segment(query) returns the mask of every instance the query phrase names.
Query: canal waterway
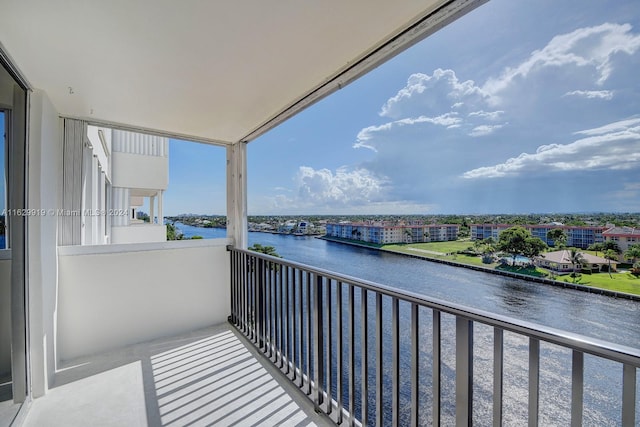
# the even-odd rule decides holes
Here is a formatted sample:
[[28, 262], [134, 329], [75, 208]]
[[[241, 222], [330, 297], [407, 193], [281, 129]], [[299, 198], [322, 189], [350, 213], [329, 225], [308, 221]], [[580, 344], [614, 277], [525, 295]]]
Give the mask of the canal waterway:
[[[640, 302], [633, 301], [557, 287], [445, 265], [365, 248], [351, 246], [310, 237], [251, 232], [249, 236], [249, 245], [256, 243], [274, 247], [283, 258], [431, 297], [576, 333], [640, 349]], [[585, 359], [585, 406], [584, 425], [620, 425], [621, 366], [588, 355]], [[541, 348], [541, 425], [568, 425], [570, 421], [570, 408], [560, 402], [570, 397], [571, 355], [567, 350], [544, 344]], [[505, 425], [526, 424], [527, 391], [527, 340], [522, 337], [505, 334], [505, 353], [512, 356], [505, 359]], [[479, 420], [491, 420], [492, 330], [480, 325], [474, 332], [475, 372], [487, 371], [489, 375], [480, 376], [474, 385], [474, 419]], [[455, 360], [453, 319], [443, 319], [443, 425], [454, 423], [455, 386], [454, 381]], [[205, 238], [225, 237], [224, 229], [208, 229], [176, 224], [187, 237], [199, 235]], [[429, 390], [430, 379], [426, 374], [420, 387]], [[424, 422], [430, 419], [430, 404], [425, 404]], [[401, 357], [409, 357], [409, 351]], [[402, 401], [409, 400], [406, 394]]]

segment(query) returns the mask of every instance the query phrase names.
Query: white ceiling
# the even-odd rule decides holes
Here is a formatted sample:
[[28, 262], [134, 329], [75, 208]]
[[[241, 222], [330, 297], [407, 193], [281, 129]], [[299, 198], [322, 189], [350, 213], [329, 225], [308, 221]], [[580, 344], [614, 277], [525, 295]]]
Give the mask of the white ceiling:
[[404, 0], [400, 1], [378, 0], [228, 0], [0, 0], [0, 43], [32, 87], [46, 92], [61, 115], [121, 126], [149, 130], [201, 141], [228, 143], [252, 139], [316, 100], [347, 83], [485, 0]]

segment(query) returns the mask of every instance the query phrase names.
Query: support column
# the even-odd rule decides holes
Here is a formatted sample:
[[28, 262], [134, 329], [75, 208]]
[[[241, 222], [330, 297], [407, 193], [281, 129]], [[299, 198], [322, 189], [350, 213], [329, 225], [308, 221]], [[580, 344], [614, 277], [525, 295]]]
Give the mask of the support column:
[[157, 197], [158, 201], [158, 211], [157, 209], [158, 223], [160, 225], [164, 225], [163, 212], [163, 196], [164, 190], [160, 190], [158, 193]]
[[149, 201], [149, 210], [150, 224], [155, 224], [155, 205], [156, 197], [154, 196], [150, 196]]
[[247, 203], [247, 189], [246, 170], [247, 166], [246, 159], [247, 144], [243, 142], [239, 142], [227, 147], [227, 236], [233, 239], [235, 247], [241, 249], [246, 249], [248, 244]]

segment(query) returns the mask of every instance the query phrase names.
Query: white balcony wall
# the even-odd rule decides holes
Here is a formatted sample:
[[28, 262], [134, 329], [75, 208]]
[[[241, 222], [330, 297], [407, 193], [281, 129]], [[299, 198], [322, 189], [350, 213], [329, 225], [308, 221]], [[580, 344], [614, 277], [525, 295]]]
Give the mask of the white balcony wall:
[[168, 157], [168, 139], [166, 138], [145, 134], [135, 133], [117, 130], [112, 130], [112, 148], [114, 152], [144, 155], [145, 156], [151, 156]]
[[5, 378], [11, 373], [11, 297], [10, 288], [11, 282], [10, 278], [11, 266], [10, 258], [4, 259], [3, 255], [11, 253], [7, 249], [0, 252], [0, 379]]
[[163, 190], [167, 188], [168, 184], [168, 157], [151, 156], [118, 152], [112, 152], [112, 186], [126, 188], [150, 189]]
[[142, 224], [133, 224], [129, 226], [113, 227], [112, 226], [111, 233], [112, 244], [140, 243], [149, 242], [162, 242], [166, 241], [166, 226], [157, 224], [140, 223]]
[[[91, 126], [87, 126], [87, 136], [91, 144], [94, 156], [96, 156], [102, 172], [105, 174], [106, 178], [110, 180], [110, 164], [109, 159], [111, 155], [111, 134], [112, 130], [108, 128], [101, 128], [89, 125]], [[100, 133], [104, 136], [104, 142], [100, 137]]]
[[230, 314], [229, 255], [226, 249], [229, 239], [166, 242], [159, 244], [83, 246], [60, 247], [58, 278], [59, 285], [57, 327], [58, 337], [57, 346], [59, 361], [85, 355], [93, 354], [160, 337], [173, 335], [225, 322]]
[[55, 373], [55, 316], [57, 293], [57, 263], [58, 219], [52, 211], [61, 207], [63, 182], [62, 169], [63, 138], [62, 123], [57, 112], [46, 93], [35, 89], [30, 96], [29, 150], [28, 203], [31, 209], [44, 210], [45, 215], [34, 215], [28, 217], [28, 263], [29, 333], [32, 393], [33, 397], [39, 397], [45, 393]]

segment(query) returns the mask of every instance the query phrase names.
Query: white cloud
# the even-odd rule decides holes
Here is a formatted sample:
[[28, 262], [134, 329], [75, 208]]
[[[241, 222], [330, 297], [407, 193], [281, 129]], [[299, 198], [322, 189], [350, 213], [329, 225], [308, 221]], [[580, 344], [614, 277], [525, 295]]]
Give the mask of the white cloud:
[[335, 204], [358, 205], [380, 200], [387, 193], [387, 179], [376, 176], [368, 170], [361, 168], [350, 170], [345, 167], [338, 168], [335, 173], [325, 168], [316, 170], [306, 166], [300, 166], [296, 178], [298, 201], [305, 203], [320, 204]]
[[380, 132], [388, 132], [395, 128], [422, 123], [429, 123], [434, 125], [446, 127], [448, 129], [457, 127], [462, 121], [458, 116], [457, 113], [448, 113], [435, 117], [430, 117], [422, 116], [402, 119], [376, 126], [370, 126], [363, 129], [358, 133], [356, 142], [353, 146], [353, 148], [368, 148], [377, 153], [376, 147], [369, 142]]
[[474, 128], [473, 128], [469, 134], [469, 136], [476, 137], [489, 135], [493, 133], [497, 130], [503, 127], [505, 125], [481, 125]]
[[596, 75], [595, 83], [601, 85], [608, 79], [613, 71], [612, 57], [616, 54], [621, 52], [632, 55], [640, 48], [640, 34], [634, 33], [630, 24], [622, 24], [605, 23], [598, 26], [581, 28], [569, 33], [555, 36], [543, 49], [532, 52], [528, 59], [514, 67], [506, 68], [498, 78], [490, 78], [482, 87], [483, 91], [494, 96], [508, 87], [518, 78], [525, 78], [531, 73], [537, 70], [548, 67], [562, 67], [570, 65], [580, 67], [592, 67]]
[[586, 135], [601, 135], [624, 130], [631, 128], [635, 126], [640, 125], [640, 118], [633, 118], [612, 123], [596, 128], [578, 131], [573, 134]]
[[503, 163], [492, 166], [473, 169], [464, 173], [463, 178], [471, 179], [480, 178], [494, 178], [520, 175], [525, 173], [538, 172], [577, 171], [610, 169], [615, 170], [626, 170], [640, 167], [640, 119], [634, 119], [614, 123], [597, 128], [576, 132], [576, 134], [583, 134], [588, 136], [568, 144], [552, 144], [539, 146], [534, 154], [522, 153], [517, 157], [508, 159]]
[[486, 112], [484, 110], [480, 110], [480, 111], [471, 112], [467, 115], [470, 117], [475, 117], [484, 118], [489, 120], [494, 121], [498, 120], [505, 112], [501, 110], [496, 111]]
[[417, 115], [416, 110], [421, 114], [440, 114], [451, 109], [457, 109], [465, 105], [483, 103], [486, 96], [480, 87], [476, 86], [472, 80], [460, 81], [453, 70], [435, 69], [432, 75], [420, 73], [412, 74], [408, 79], [406, 86], [398, 91], [396, 95], [386, 101], [379, 114], [384, 117], [397, 118]]
[[613, 97], [613, 91], [607, 90], [594, 91], [592, 90], [588, 91], [582, 90], [576, 90], [568, 92], [563, 96], [576, 96], [585, 98], [590, 99], [598, 99], [611, 100]]

